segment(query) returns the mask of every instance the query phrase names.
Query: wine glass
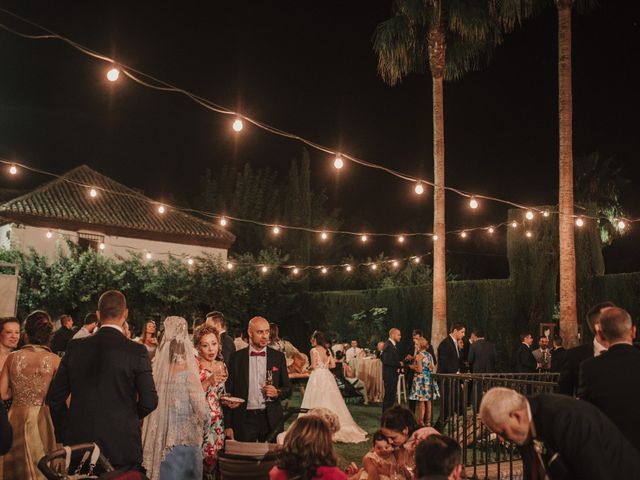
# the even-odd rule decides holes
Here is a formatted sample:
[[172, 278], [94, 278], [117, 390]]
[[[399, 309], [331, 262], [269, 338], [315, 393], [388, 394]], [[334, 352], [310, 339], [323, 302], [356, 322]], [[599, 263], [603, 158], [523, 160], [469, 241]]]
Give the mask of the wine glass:
[[[273, 372], [269, 370], [266, 373], [265, 387], [266, 386], [274, 385], [273, 384]], [[264, 392], [265, 402], [269, 402], [274, 401], [265, 394]]]

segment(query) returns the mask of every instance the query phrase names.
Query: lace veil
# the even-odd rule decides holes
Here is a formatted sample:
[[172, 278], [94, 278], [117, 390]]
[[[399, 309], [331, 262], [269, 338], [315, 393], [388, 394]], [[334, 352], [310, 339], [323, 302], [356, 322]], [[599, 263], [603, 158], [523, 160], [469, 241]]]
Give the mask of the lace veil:
[[142, 433], [143, 447], [143, 464], [150, 479], [155, 480], [159, 478], [161, 463], [172, 448], [178, 445], [201, 447], [204, 428], [209, 412], [200, 380], [192, 342], [189, 336], [187, 322], [183, 317], [167, 317], [164, 323], [164, 334], [153, 361], [153, 375], [159, 399], [158, 406], [144, 421]]

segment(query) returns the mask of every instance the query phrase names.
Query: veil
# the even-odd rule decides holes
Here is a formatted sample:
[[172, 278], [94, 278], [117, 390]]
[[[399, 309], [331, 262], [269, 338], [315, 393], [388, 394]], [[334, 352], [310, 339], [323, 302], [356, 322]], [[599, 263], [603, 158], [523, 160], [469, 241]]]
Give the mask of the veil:
[[173, 447], [181, 445], [201, 447], [205, 422], [208, 417], [209, 411], [199, 377], [192, 341], [189, 336], [187, 322], [183, 317], [166, 317], [164, 324], [164, 334], [156, 352], [153, 364], [153, 376], [158, 395], [158, 407], [144, 421], [142, 433], [144, 466], [150, 479], [157, 480], [160, 474], [160, 464]]

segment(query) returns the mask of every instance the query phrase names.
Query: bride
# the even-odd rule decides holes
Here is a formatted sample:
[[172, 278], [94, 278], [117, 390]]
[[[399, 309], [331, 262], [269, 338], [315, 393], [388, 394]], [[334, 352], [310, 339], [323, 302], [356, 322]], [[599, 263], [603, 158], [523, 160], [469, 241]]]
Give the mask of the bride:
[[340, 430], [333, 437], [334, 441], [349, 443], [358, 443], [366, 440], [366, 432], [357, 425], [349, 412], [333, 375], [329, 369], [335, 366], [334, 359], [329, 354], [325, 346], [326, 342], [322, 332], [316, 331], [311, 338], [312, 347], [310, 354], [312, 372], [309, 377], [302, 403], [301, 408], [310, 409], [321, 407], [327, 408], [337, 414], [340, 424]]

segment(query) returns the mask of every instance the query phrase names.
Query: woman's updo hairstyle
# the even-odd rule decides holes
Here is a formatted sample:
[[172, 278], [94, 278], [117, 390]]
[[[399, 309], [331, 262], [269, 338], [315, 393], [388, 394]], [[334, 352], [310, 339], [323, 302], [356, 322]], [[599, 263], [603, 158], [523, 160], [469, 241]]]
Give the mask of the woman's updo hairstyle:
[[37, 310], [30, 313], [25, 320], [24, 324], [24, 328], [27, 335], [29, 343], [37, 345], [48, 345], [50, 342], [53, 330], [53, 324], [50, 315], [45, 311], [41, 310]]

